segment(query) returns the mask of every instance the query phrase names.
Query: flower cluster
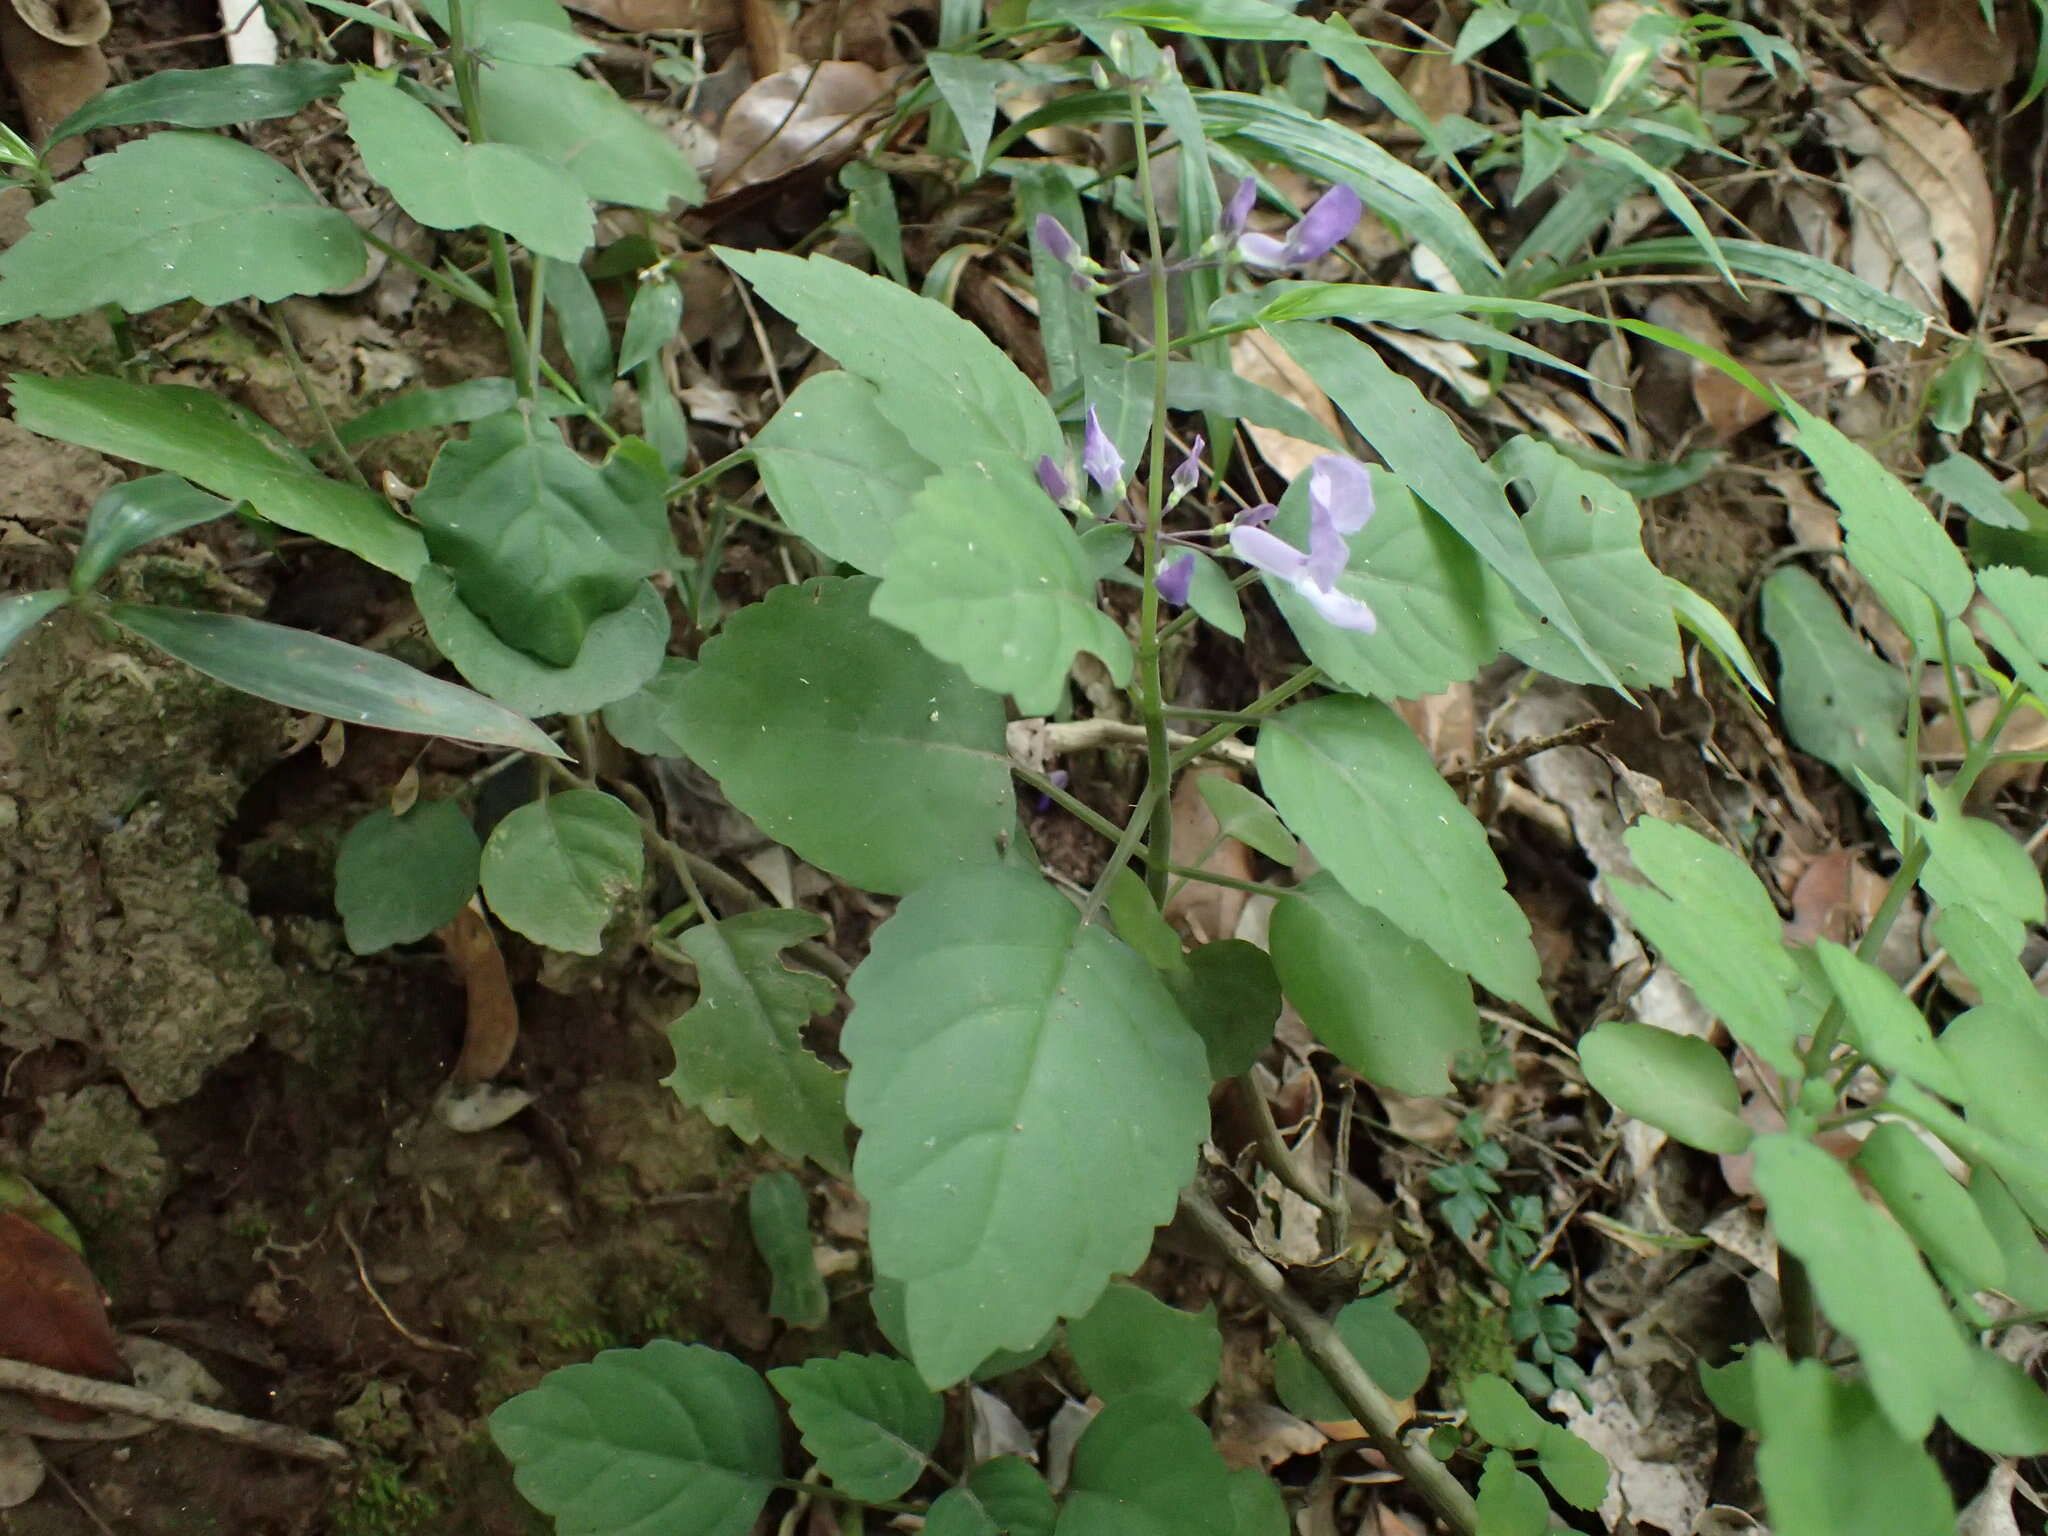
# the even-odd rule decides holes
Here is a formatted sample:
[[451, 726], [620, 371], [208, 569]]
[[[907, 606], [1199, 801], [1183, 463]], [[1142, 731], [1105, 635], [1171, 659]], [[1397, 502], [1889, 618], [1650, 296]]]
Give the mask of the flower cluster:
[[1337, 589], [1336, 582], [1349, 563], [1349, 538], [1363, 529], [1374, 513], [1374, 496], [1368, 468], [1353, 458], [1333, 454], [1320, 456], [1310, 468], [1310, 528], [1307, 551], [1300, 550], [1265, 529], [1277, 509], [1269, 505], [1251, 509], [1237, 519], [1228, 536], [1233, 553], [1245, 563], [1287, 582], [1332, 626], [1369, 634], [1376, 630], [1376, 617], [1367, 603]]

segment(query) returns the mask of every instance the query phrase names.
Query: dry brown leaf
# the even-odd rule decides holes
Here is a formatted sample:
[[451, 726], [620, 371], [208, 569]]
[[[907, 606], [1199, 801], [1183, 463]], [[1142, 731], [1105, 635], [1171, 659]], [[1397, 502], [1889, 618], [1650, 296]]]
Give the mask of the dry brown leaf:
[[[1987, 767], [1972, 786], [1968, 804], [1979, 807], [1994, 800], [2018, 781], [2038, 782], [2043, 773], [2043, 763], [1995, 762]], [[2048, 751], [2048, 717], [2030, 708], [2015, 712], [2003, 728], [1996, 747], [2007, 754]], [[1964, 755], [1963, 741], [1952, 712], [1945, 712], [1925, 726], [1920, 742], [1923, 760], [1946, 764], [1959, 763]], [[1966, 710], [1973, 736], [1981, 737], [1997, 716], [2002, 702], [1993, 696], [1974, 701]]]
[[[71, 47], [42, 35], [12, 4], [0, 3], [0, 56], [20, 100], [30, 139], [41, 141], [56, 124], [105, 89], [110, 78], [107, 62], [96, 42]], [[67, 173], [83, 159], [86, 141], [80, 135], [54, 147], [44, 160], [53, 174]]]
[[638, 33], [668, 31], [705, 32], [728, 32], [737, 29], [739, 16], [737, 0], [565, 0], [571, 9], [597, 18], [618, 31]]
[[[64, 1241], [15, 1210], [0, 1210], [0, 1356], [78, 1375], [105, 1378], [121, 1376], [125, 1370], [97, 1281], [81, 1256]], [[93, 1411], [67, 1404], [39, 1401], [39, 1406], [52, 1417], [73, 1422], [93, 1417]]]
[[[1220, 825], [1199, 790], [1199, 780], [1208, 775], [1241, 783], [1241, 775], [1225, 767], [1203, 766], [1184, 774], [1173, 792], [1171, 848], [1173, 861], [1234, 879], [1251, 880], [1254, 872], [1251, 857], [1245, 845], [1233, 838], [1220, 838]], [[1248, 893], [1242, 890], [1189, 880], [1168, 898], [1164, 915], [1167, 921], [1198, 944], [1234, 936]]]
[[[1327, 396], [1300, 365], [1261, 330], [1241, 332], [1231, 342], [1231, 360], [1236, 373], [1249, 382], [1263, 387], [1299, 406], [1341, 438], [1337, 414]], [[1315, 444], [1247, 421], [1243, 426], [1266, 463], [1282, 479], [1290, 482], [1327, 450]]]
[[708, 180], [717, 196], [774, 180], [813, 162], [850, 157], [859, 147], [862, 134], [887, 105], [891, 77], [860, 62], [843, 60], [792, 66], [760, 79], [732, 104], [721, 127], [718, 156]]
[[96, 44], [106, 36], [111, 24], [110, 8], [106, 0], [9, 0], [13, 7], [32, 30], [49, 41], [74, 48]]
[[465, 1041], [451, 1078], [458, 1084], [486, 1082], [506, 1068], [518, 1043], [520, 1023], [518, 1008], [503, 958], [486, 919], [473, 901], [437, 933], [446, 957], [464, 983], [467, 1001]]
[[1914, 228], [1912, 214], [1898, 202], [1898, 192], [1867, 172], [1869, 164], [1882, 164], [1923, 212], [1928, 234], [1938, 251], [1940, 273], [1973, 308], [1983, 303], [1996, 230], [1996, 206], [1984, 166], [1969, 131], [1950, 114], [1883, 85], [1872, 85], [1833, 105], [1834, 139], [1865, 160], [1851, 172], [1851, 185], [1861, 196], [1852, 225], [1852, 248], [1858, 223], [1882, 214], [1902, 239]]
[[1898, 74], [1942, 90], [1972, 92], [1994, 90], [2011, 80], [2017, 69], [2016, 29], [2009, 18], [1997, 32], [1987, 25], [1979, 0], [1883, 0], [1864, 24], [1886, 65]]

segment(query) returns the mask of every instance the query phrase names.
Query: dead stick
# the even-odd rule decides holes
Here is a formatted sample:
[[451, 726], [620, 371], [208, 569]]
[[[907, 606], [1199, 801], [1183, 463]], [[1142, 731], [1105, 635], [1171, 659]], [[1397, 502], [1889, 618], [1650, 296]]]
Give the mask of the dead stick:
[[288, 1458], [336, 1466], [352, 1460], [351, 1452], [338, 1442], [285, 1426], [256, 1420], [184, 1401], [173, 1400], [128, 1385], [81, 1377], [14, 1360], [0, 1358], [0, 1387], [98, 1410], [132, 1415], [207, 1433]]
[[1473, 1536], [1478, 1524], [1476, 1505], [1465, 1487], [1427, 1450], [1404, 1441], [1394, 1403], [1372, 1379], [1326, 1319], [1292, 1289], [1283, 1275], [1239, 1232], [1209, 1196], [1199, 1188], [1190, 1188], [1180, 1194], [1179, 1211], [1247, 1284], [1294, 1338], [1392, 1466], [1459, 1536]]

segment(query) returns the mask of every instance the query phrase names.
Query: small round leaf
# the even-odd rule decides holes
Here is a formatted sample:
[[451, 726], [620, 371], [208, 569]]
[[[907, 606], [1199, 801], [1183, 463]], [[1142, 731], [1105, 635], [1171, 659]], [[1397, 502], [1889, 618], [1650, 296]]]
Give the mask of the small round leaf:
[[1708, 1042], [1645, 1024], [1619, 1021], [1598, 1026], [1580, 1041], [1581, 1062], [1590, 1085], [1625, 1113], [1653, 1125], [1685, 1144], [1705, 1151], [1731, 1155], [1745, 1150], [1752, 1132], [1740, 1116], [1740, 1092], [1726, 1058]]
[[356, 823], [342, 839], [336, 863], [336, 900], [350, 948], [359, 955], [422, 939], [452, 920], [477, 889], [481, 848], [467, 817], [452, 800], [423, 801], [401, 817], [381, 808]]
[[498, 824], [484, 850], [481, 868], [482, 887], [493, 912], [511, 928], [548, 947], [588, 955], [600, 953], [602, 933], [622, 897], [640, 886], [644, 857], [639, 823], [629, 808], [608, 793], [574, 789], [518, 808]]

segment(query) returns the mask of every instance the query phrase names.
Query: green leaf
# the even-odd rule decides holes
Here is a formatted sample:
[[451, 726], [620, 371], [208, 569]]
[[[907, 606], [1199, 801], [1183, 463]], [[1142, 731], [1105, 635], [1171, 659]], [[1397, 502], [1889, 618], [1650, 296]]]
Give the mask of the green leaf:
[[1001, 1536], [1001, 1529], [985, 1508], [967, 1488], [956, 1487], [943, 1492], [926, 1511], [923, 1528], [924, 1536]]
[[1973, 1122], [1980, 1121], [2011, 1141], [2045, 1155], [2036, 1161], [2048, 1162], [2048, 1125], [2038, 1111], [2048, 1092], [2048, 1029], [2043, 1028], [2038, 1010], [1986, 1005], [1971, 1009], [1950, 1021], [1941, 1035], [1941, 1051], [1959, 1078], [1958, 1095], [1967, 1103]]
[[60, 122], [45, 138], [46, 149], [69, 137], [111, 127], [160, 122], [188, 128], [209, 128], [291, 116], [313, 101], [338, 90], [353, 77], [348, 66], [295, 60], [271, 65], [234, 65], [198, 70], [162, 70], [100, 92]]
[[875, 388], [849, 372], [834, 369], [805, 379], [750, 444], [764, 487], [784, 523], [829, 558], [878, 575], [894, 547], [894, 527], [905, 515], [916, 492], [935, 471], [881, 412]]
[[1500, 1449], [1487, 1454], [1478, 1486], [1476, 1505], [1478, 1515], [1477, 1536], [1541, 1536], [1550, 1529], [1550, 1508], [1540, 1486], [1529, 1476], [1515, 1468], [1512, 1457]]
[[1027, 714], [1051, 715], [1062, 696], [1068, 672], [1081, 649], [1097, 655], [1119, 686], [1129, 677], [1133, 659], [1130, 641], [1114, 619], [1097, 608], [1086, 554], [1066, 520], [1021, 464], [1002, 459], [946, 471], [926, 484], [896, 527], [896, 543], [871, 606], [874, 616], [911, 633], [934, 655], [954, 663], [985, 688], [1012, 695]]
[[1334, 696], [1294, 706], [1269, 720], [1258, 734], [1257, 761], [1264, 788], [1282, 815], [1354, 899], [1374, 909], [1499, 995], [1549, 1018], [1527, 919], [1504, 889], [1505, 879], [1480, 827], [1439, 774], [1429, 755], [1397, 715], [1379, 703]]
[[1761, 1415], [1755, 1400], [1754, 1361], [1746, 1355], [1739, 1355], [1726, 1367], [1712, 1367], [1702, 1360], [1698, 1366], [1698, 1376], [1704, 1391], [1718, 1413], [1743, 1429], [1755, 1434], [1761, 1427]]
[[1486, 1374], [1466, 1379], [1460, 1386], [1472, 1432], [1487, 1444], [1508, 1451], [1534, 1450], [1541, 1442], [1545, 1431], [1551, 1427], [1512, 1383], [1497, 1375]]
[[[1847, 1170], [1830, 1154], [1803, 1138], [1773, 1133], [1753, 1141], [1755, 1184], [1767, 1201], [1780, 1244], [1806, 1263], [1817, 1296], [1833, 1325], [1856, 1344], [1871, 1387], [1897, 1434], [1915, 1442], [1927, 1433], [1938, 1407], [1965, 1385], [1969, 1350], [1952, 1324], [1940, 1294], [1904, 1232], [1863, 1200]], [[1759, 1378], [1768, 1446], [1772, 1423], [1771, 1389]]]
[[700, 653], [698, 668], [678, 687], [679, 706], [663, 723], [685, 753], [717, 777], [731, 803], [807, 860], [862, 888], [900, 894], [961, 866], [993, 863], [1015, 817], [1000, 699], [868, 612], [878, 584], [871, 578], [828, 578], [773, 590], [765, 601], [743, 608]]
[[1656, 947], [1709, 1011], [1717, 1015], [1735, 1038], [1784, 1075], [1796, 1074], [1801, 1060], [1794, 1041], [1799, 1029], [1790, 1000], [1801, 984], [1798, 969], [1781, 942], [1782, 923], [1769, 895], [1738, 856], [1682, 826], [1646, 819], [1627, 832], [1624, 840], [1639, 869], [1657, 889], [1617, 879], [1610, 888], [1639, 933]]
[[610, 324], [590, 278], [577, 263], [545, 261], [543, 287], [546, 304], [555, 316], [560, 342], [582, 395], [589, 400], [608, 400], [615, 375]]
[[1276, 904], [1271, 918], [1271, 954], [1285, 991], [1316, 1038], [1369, 1082], [1418, 1097], [1449, 1092], [1449, 1065], [1455, 1056], [1479, 1046], [1478, 1015], [1467, 976], [1381, 913], [1359, 904], [1329, 873], [1317, 873]]
[[1203, 1040], [1212, 1078], [1220, 1081], [1246, 1073], [1271, 1040], [1283, 1003], [1281, 985], [1267, 952], [1246, 940], [1226, 939], [1202, 945], [1186, 956], [1186, 975], [1166, 978], [1187, 1019]]
[[608, 793], [580, 789], [556, 793], [517, 808], [496, 825], [484, 849], [481, 870], [482, 890], [493, 912], [510, 927], [535, 942], [551, 948], [588, 955], [601, 953], [601, 934], [622, 900], [639, 889], [644, 860], [640, 823], [628, 807]]
[[[848, 987], [855, 1006], [841, 1043], [852, 1065], [847, 1108], [862, 1131], [855, 1181], [870, 1204], [872, 1249], [878, 1273], [904, 1282], [910, 1353], [928, 1382], [957, 1382], [997, 1348], [1027, 1348], [1059, 1317], [1088, 1311], [1110, 1274], [1131, 1272], [1148, 1251], [1153, 1227], [1169, 1218], [1207, 1126], [1208, 1075], [1202, 1046], [1151, 969], [1097, 926], [1083, 926], [1069, 901], [1028, 873], [1001, 866], [942, 878], [911, 894], [882, 927]], [[1101, 1169], [1116, 1169], [1118, 1199], [1095, 1199]]]
[[1927, 659], [1941, 654], [1929, 602], [1944, 618], [1958, 618], [1970, 601], [1975, 586], [1962, 552], [1904, 483], [1857, 443], [1789, 399], [1783, 407], [1798, 428], [1792, 442], [1819, 470], [1825, 491], [1839, 511], [1849, 560]]
[[1288, 325], [1271, 332], [1320, 385], [1366, 441], [1382, 454], [1390, 470], [1446, 520], [1496, 574], [1506, 581], [1586, 659], [1596, 680], [1618, 688], [1619, 680], [1587, 639], [1496, 479], [1479, 460], [1450, 417], [1427, 401], [1412, 382], [1392, 371], [1370, 346], [1327, 325]]
[[1850, 1531], [1884, 1531], [1887, 1536], [1954, 1536], [1956, 1513], [1940, 1470], [1920, 1444], [1920, 1433], [1902, 1433], [1883, 1411], [1869, 1384], [1842, 1379], [1818, 1360], [1790, 1363], [1773, 1348], [1752, 1350], [1758, 1404], [1764, 1424], [1756, 1463], [1774, 1536], [1837, 1536]]
[[314, 634], [237, 616], [118, 602], [106, 610], [112, 621], [217, 681], [281, 705], [343, 722], [521, 750], [560, 759], [562, 751], [529, 721], [467, 689], [441, 681], [389, 657]]
[[[1679, 675], [1682, 663], [1669, 591], [1643, 549], [1641, 519], [1633, 498], [1602, 475], [1582, 468], [1557, 450], [1528, 436], [1517, 436], [1500, 448], [1489, 464], [1505, 486], [1520, 481], [1529, 493], [1529, 511], [1522, 521], [1533, 546], [1595, 650], [1630, 687], [1663, 686]], [[1568, 681], [1587, 684], [1597, 681], [1580, 657], [1555, 633], [1542, 629], [1511, 647], [1520, 658]]]
[[675, 942], [697, 966], [699, 1000], [669, 1027], [677, 1066], [664, 1082], [686, 1103], [751, 1144], [764, 1138], [787, 1157], [810, 1158], [831, 1173], [846, 1172], [844, 1078], [806, 1048], [801, 1033], [812, 1018], [830, 1010], [836, 1001], [833, 986], [812, 972], [792, 970], [782, 962], [781, 951], [824, 932], [824, 920], [803, 911], [761, 910], [690, 927]]
[[1217, 413], [1277, 430], [1333, 452], [1343, 452], [1343, 441], [1311, 413], [1273, 391], [1226, 370], [1189, 362], [1170, 362], [1168, 377], [1168, 403], [1173, 409], [1188, 412]]
[[684, 658], [664, 657], [656, 674], [631, 695], [603, 706], [603, 720], [612, 737], [629, 750], [656, 757], [681, 757], [686, 755], [684, 747], [663, 723], [674, 718], [682, 703], [682, 685], [696, 664]]
[[112, 303], [134, 314], [189, 298], [214, 307], [250, 297], [269, 301], [343, 287], [363, 272], [365, 245], [352, 220], [326, 204], [289, 170], [258, 150], [231, 138], [205, 133], [163, 132], [129, 142], [111, 154], [95, 156], [28, 215], [29, 232], [0, 255], [0, 324], [35, 316], [58, 319]]
[[693, 206], [704, 200], [701, 180], [676, 143], [605, 84], [563, 68], [504, 61], [480, 72], [479, 89], [484, 130], [490, 141], [523, 149], [566, 172], [589, 200], [663, 212], [674, 199]]
[[204, 391], [176, 386], [140, 385], [104, 376], [51, 379], [16, 374], [10, 381], [15, 420], [30, 431], [175, 473], [233, 502], [246, 501], [261, 516], [281, 526], [319, 538], [410, 581], [426, 559], [419, 532], [371, 493], [322, 475], [279, 438], [250, 428], [227, 403]]
[[577, 261], [594, 238], [594, 218], [588, 200], [562, 170], [526, 150], [504, 143], [466, 143], [426, 105], [386, 81], [366, 76], [351, 81], [341, 93], [340, 105], [369, 174], [385, 187], [403, 210], [424, 226], [451, 231], [481, 225], [505, 232], [539, 254], [563, 261]]
[[1105, 1400], [1148, 1391], [1193, 1409], [1217, 1383], [1223, 1344], [1213, 1305], [1193, 1314], [1168, 1305], [1138, 1286], [1121, 1282], [1109, 1285], [1091, 1310], [1067, 1324], [1067, 1340], [1076, 1365], [1091, 1391]]
[[1968, 907], [1947, 907], [1936, 913], [1933, 936], [1989, 1005], [2017, 1009], [2024, 1014], [2034, 1014], [2048, 1024], [2048, 1001], [2035, 989], [2032, 978], [2019, 962], [2004, 930]]
[[61, 590], [47, 590], [0, 597], [0, 661], [4, 658], [22, 638], [46, 617], [68, 601], [71, 593]]
[[1229, 1477], [1204, 1424], [1170, 1400], [1147, 1393], [1113, 1399], [1088, 1425], [1076, 1447], [1071, 1478], [1056, 1528], [1057, 1536], [1235, 1536]]
[[634, 695], [659, 669], [672, 626], [663, 597], [648, 583], [638, 583], [626, 605], [601, 616], [589, 625], [572, 664], [557, 668], [507, 644], [458, 595], [452, 575], [438, 564], [424, 567], [413, 584], [413, 596], [435, 646], [482, 692], [527, 716], [587, 713]]
[[981, 1463], [970, 1472], [962, 1488], [980, 1507], [1003, 1536], [1052, 1536], [1057, 1515], [1054, 1498], [1040, 1474], [1028, 1463], [1012, 1454]]
[[[512, 379], [501, 377], [478, 377], [451, 386], [408, 391], [367, 410], [339, 427], [337, 435], [344, 446], [352, 447], [389, 435], [473, 422], [514, 408], [520, 399]], [[561, 397], [545, 390], [536, 404], [551, 415], [564, 414], [573, 408]]]
[[1849, 1037], [1868, 1058], [1889, 1072], [1904, 1076], [1954, 1100], [1964, 1096], [1961, 1080], [1936, 1045], [1927, 1020], [1886, 973], [1839, 944], [1821, 938], [1814, 947], [1819, 963], [1846, 1015]]
[[925, 64], [941, 98], [952, 111], [968, 156], [970, 175], [977, 179], [983, 174], [998, 103], [998, 91], [1006, 87], [1013, 91], [1030, 80], [1023, 67], [1007, 61], [936, 51], [927, 54]]
[[909, 1362], [883, 1356], [846, 1354], [768, 1372], [768, 1381], [787, 1403], [805, 1447], [837, 1489], [854, 1498], [869, 1501], [893, 1500], [912, 1486], [925, 1469], [945, 1423], [944, 1401], [930, 1392]]
[[640, 280], [636, 287], [619, 347], [617, 367], [621, 373], [628, 372], [644, 363], [658, 359], [662, 347], [675, 337], [683, 312], [683, 293], [675, 282], [667, 277]]
[[2007, 1271], [1998, 1241], [1967, 1192], [1913, 1130], [1903, 1122], [1889, 1121], [1876, 1125], [1857, 1153], [1855, 1163], [1917, 1246], [1940, 1267], [1962, 1278], [1972, 1290], [2001, 1289]]
[[347, 943], [359, 956], [425, 938], [455, 918], [478, 888], [481, 847], [467, 817], [452, 799], [420, 802], [401, 817], [382, 807], [357, 821], [341, 841], [335, 867], [335, 903], [342, 916]]
[[[1309, 658], [1349, 691], [1377, 697], [1420, 697], [1472, 678], [1508, 644], [1532, 634], [1511, 593], [1449, 525], [1382, 469], [1373, 471], [1376, 509], [1372, 522], [1350, 541], [1347, 566], [1337, 581], [1338, 589], [1370, 604], [1379, 623], [1373, 634], [1332, 627], [1290, 584], [1268, 575], [1261, 578]], [[1309, 547], [1308, 475], [1301, 475], [1287, 489], [1270, 531], [1300, 548]]]
[[1703, 596], [1675, 578], [1667, 575], [1663, 578], [1675, 620], [1714, 655], [1731, 678], [1737, 678], [1768, 703], [1775, 699], [1754, 658], [1733, 625], [1722, 612]]
[[[386, 33], [424, 50], [434, 48], [432, 40], [416, 33], [385, 15], [368, 7], [356, 4], [351, 0], [307, 0], [308, 4], [320, 10], [352, 20]], [[336, 35], [346, 28], [337, 28]]]
[[1561, 1425], [1547, 1423], [1537, 1448], [1539, 1468], [1557, 1494], [1578, 1509], [1596, 1511], [1605, 1499], [1610, 1471], [1609, 1464], [1602, 1453]]
[[1233, 638], [1243, 640], [1245, 632], [1245, 621], [1238, 597], [1230, 578], [1216, 561], [1201, 551], [1187, 551], [1194, 563], [1189, 590], [1189, 607], [1208, 624]]
[[590, 623], [632, 601], [642, 578], [673, 566], [679, 559], [665, 513], [664, 489], [636, 460], [617, 452], [601, 467], [588, 463], [552, 430], [513, 410], [477, 423], [465, 441], [447, 443], [412, 506], [435, 560], [453, 571], [460, 596], [510, 644], [560, 668], [575, 663]]
[[1970, 1350], [1970, 1385], [1943, 1403], [1943, 1416], [1958, 1435], [1993, 1456], [2033, 1457], [2048, 1453], [2048, 1397], [2025, 1369], [1988, 1349]]
[[514, 1482], [524, 1498], [568, 1529], [590, 1536], [747, 1536], [781, 1473], [781, 1432], [775, 1401], [757, 1373], [729, 1355], [701, 1346], [658, 1340], [641, 1348], [606, 1350], [590, 1361], [553, 1371], [537, 1387], [504, 1403], [488, 1419], [492, 1438], [514, 1466]]
[[1831, 765], [1854, 783], [1860, 774], [1885, 785], [1896, 785], [1904, 762], [1903, 726], [1910, 687], [1901, 671], [1878, 658], [1848, 626], [1834, 600], [1811, 574], [1793, 567], [1783, 567], [1766, 579], [1762, 591], [1762, 620], [1766, 635], [1778, 649], [1781, 708], [1787, 732], [1796, 746]]
[[2048, 892], [2024, 845], [1995, 823], [1965, 813], [1953, 787], [1930, 782], [1928, 792], [1936, 813], [1931, 823], [1921, 819], [1920, 829], [1932, 853], [1920, 883], [1943, 906], [1966, 906], [2005, 932], [2043, 923]]
[[949, 465], [979, 464], [988, 475], [1004, 460], [1028, 473], [1041, 454], [1064, 455], [1059, 427], [1044, 397], [988, 336], [938, 302], [913, 294], [892, 282], [818, 255], [805, 259], [773, 252], [744, 253], [720, 247], [717, 254], [757, 290], [763, 299], [794, 322], [803, 336], [877, 390], [876, 406], [921, 455]]
[[808, 1199], [802, 1186], [793, 1174], [779, 1170], [759, 1175], [749, 1188], [748, 1215], [750, 1232], [756, 1248], [770, 1272], [771, 1292], [767, 1307], [769, 1315], [800, 1329], [821, 1329], [829, 1318], [830, 1298], [818, 1266], [809, 1217]]
[[[1417, 1330], [1396, 1310], [1393, 1296], [1383, 1293], [1348, 1303], [1333, 1320], [1334, 1331], [1381, 1389], [1397, 1402], [1412, 1396], [1428, 1378], [1430, 1363], [1427, 1344]], [[1284, 1405], [1297, 1416], [1318, 1423], [1342, 1422], [1354, 1418], [1353, 1412], [1309, 1360], [1299, 1344], [1289, 1336], [1273, 1350], [1275, 1391]]]
[[1740, 1115], [1740, 1090], [1725, 1056], [1706, 1041], [1642, 1023], [1619, 1022], [1600, 1025], [1580, 1040], [1580, 1062], [1590, 1085], [1623, 1112], [1655, 1126], [1685, 1144], [1704, 1151], [1733, 1155], [1746, 1149], [1752, 1133]]
[[897, 283], [908, 288], [910, 281], [904, 258], [900, 218], [889, 174], [868, 161], [859, 159], [846, 164], [840, 172], [840, 184], [848, 192], [848, 219], [883, 270]]
[[1737, 293], [1742, 294], [1740, 283], [1705, 220], [1670, 173], [1653, 164], [1628, 146], [1603, 134], [1590, 132], [1576, 140], [1579, 146], [1594, 156], [1626, 169], [1648, 186], [1662, 204], [1695, 239], [1708, 259]]
[[1217, 822], [1221, 835], [1234, 838], [1283, 866], [1292, 866], [1299, 857], [1299, 846], [1269, 803], [1234, 779], [1218, 773], [1196, 774], [1195, 787]]
[[205, 494], [177, 476], [160, 474], [118, 484], [105, 492], [94, 502], [74, 563], [69, 584], [72, 593], [82, 593], [97, 584], [116, 562], [145, 544], [232, 513], [236, 503]]
[[477, 46], [487, 68], [506, 62], [533, 65], [571, 65], [599, 50], [599, 45], [574, 33], [550, 25], [514, 19], [491, 20], [491, 9], [485, 9], [482, 19], [486, 22]]
[[1951, 454], [1927, 470], [1921, 480], [1922, 487], [1963, 510], [1977, 522], [1991, 528], [2025, 532], [2035, 525], [1991, 472], [1974, 458], [1961, 454]]
[[1118, 937], [1147, 961], [1154, 969], [1166, 975], [1185, 974], [1186, 966], [1180, 936], [1165, 920], [1154, 903], [1144, 880], [1127, 866], [1115, 872], [1103, 906]]

